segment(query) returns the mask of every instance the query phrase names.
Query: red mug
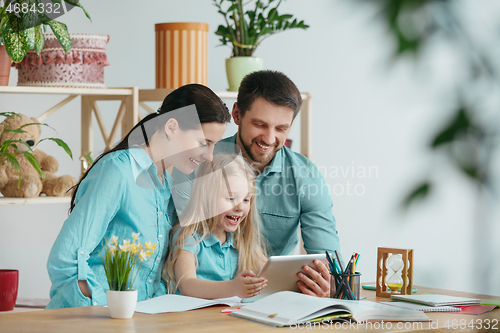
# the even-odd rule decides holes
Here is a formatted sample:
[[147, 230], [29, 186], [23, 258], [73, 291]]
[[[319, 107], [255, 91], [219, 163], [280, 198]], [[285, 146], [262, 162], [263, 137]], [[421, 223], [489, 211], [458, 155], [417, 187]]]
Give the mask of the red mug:
[[14, 309], [17, 297], [18, 290], [19, 270], [0, 269], [0, 311], [10, 311]]

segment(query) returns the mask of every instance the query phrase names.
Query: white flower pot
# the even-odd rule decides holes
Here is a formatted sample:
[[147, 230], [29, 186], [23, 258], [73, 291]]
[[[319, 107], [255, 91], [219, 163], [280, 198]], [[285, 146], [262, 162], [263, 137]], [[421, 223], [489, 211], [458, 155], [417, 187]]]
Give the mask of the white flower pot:
[[119, 291], [107, 290], [106, 297], [107, 295], [107, 303], [110, 313], [111, 318], [123, 319], [127, 319], [132, 317], [134, 313], [136, 307], [138, 296], [138, 290], [124, 291]]

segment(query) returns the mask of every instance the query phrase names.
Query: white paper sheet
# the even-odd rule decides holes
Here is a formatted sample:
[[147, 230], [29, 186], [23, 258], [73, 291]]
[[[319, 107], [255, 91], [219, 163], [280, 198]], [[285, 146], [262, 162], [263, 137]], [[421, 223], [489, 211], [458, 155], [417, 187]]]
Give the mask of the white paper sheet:
[[172, 312], [180, 312], [192, 310], [219, 304], [222, 305], [234, 306], [241, 305], [241, 299], [237, 297], [226, 298], [210, 300], [173, 294], [166, 295], [139, 302], [137, 304], [135, 312], [154, 314]]

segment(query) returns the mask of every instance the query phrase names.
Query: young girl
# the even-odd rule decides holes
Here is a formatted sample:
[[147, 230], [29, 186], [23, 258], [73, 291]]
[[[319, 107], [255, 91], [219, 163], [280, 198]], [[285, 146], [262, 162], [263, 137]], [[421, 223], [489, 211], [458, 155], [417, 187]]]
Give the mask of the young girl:
[[258, 295], [267, 284], [267, 279], [254, 277], [266, 260], [265, 248], [261, 237], [255, 204], [255, 178], [254, 171], [249, 164], [245, 162], [241, 155], [215, 154], [212, 163], [203, 163], [198, 170], [193, 186], [191, 198], [180, 218], [180, 224], [173, 229], [169, 256], [163, 268], [162, 277], [167, 283], [171, 293], [179, 292], [183, 295], [210, 299], [236, 296], [244, 298]]
[[140, 233], [141, 241], [159, 244], [151, 259], [143, 263], [135, 281], [133, 288], [138, 290], [138, 301], [166, 293], [165, 285], [161, 283], [161, 268], [166, 255], [168, 244], [167, 239], [174, 220], [171, 200], [170, 177], [166, 169], [172, 166], [185, 173], [191, 173], [201, 161], [211, 161], [214, 144], [221, 139], [230, 116], [225, 104], [206, 86], [191, 84], [179, 88], [168, 95], [157, 112], [147, 116], [134, 127], [116, 147], [100, 156], [77, 184], [71, 200], [71, 212], [53, 246], [46, 266], [52, 283], [48, 308], [57, 308], [106, 304], [106, 292], [109, 288], [100, 255], [103, 251], [104, 240], [116, 235], [120, 240], [130, 238], [132, 233]]

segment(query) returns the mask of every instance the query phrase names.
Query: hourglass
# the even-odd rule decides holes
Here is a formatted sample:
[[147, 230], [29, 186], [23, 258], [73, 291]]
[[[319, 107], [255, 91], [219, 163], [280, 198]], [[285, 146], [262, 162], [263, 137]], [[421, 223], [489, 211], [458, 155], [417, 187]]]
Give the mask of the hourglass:
[[393, 271], [393, 274], [387, 280], [387, 287], [389, 287], [391, 291], [399, 291], [403, 285], [403, 280], [399, 271], [403, 268], [404, 264], [400, 254], [393, 254], [388, 258], [387, 263], [388, 267]]
[[376, 295], [380, 297], [390, 297], [391, 294], [403, 294], [401, 295], [411, 294], [413, 278], [413, 249], [378, 248], [377, 263], [377, 272]]

